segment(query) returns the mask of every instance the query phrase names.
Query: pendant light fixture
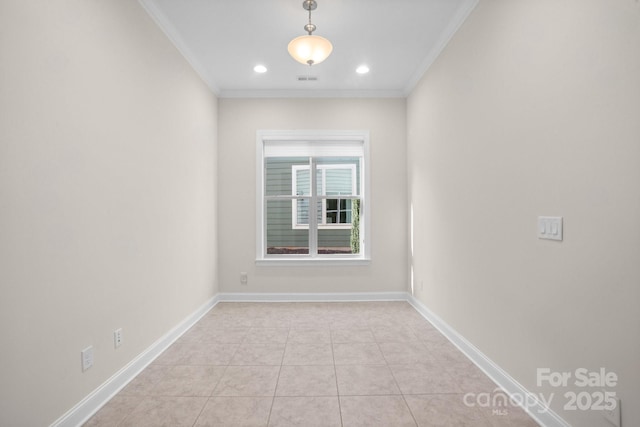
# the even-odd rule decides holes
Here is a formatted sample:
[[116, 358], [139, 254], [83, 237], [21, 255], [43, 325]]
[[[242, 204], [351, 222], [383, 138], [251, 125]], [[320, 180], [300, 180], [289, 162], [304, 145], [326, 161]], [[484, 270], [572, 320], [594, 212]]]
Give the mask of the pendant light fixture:
[[318, 64], [325, 60], [331, 53], [333, 48], [331, 43], [327, 39], [311, 34], [316, 30], [316, 26], [311, 23], [311, 11], [317, 9], [317, 2], [314, 0], [307, 0], [303, 1], [303, 8], [309, 12], [309, 22], [303, 27], [307, 31], [308, 35], [301, 36], [294, 39], [288, 44], [288, 52], [295, 60], [303, 64], [313, 65]]

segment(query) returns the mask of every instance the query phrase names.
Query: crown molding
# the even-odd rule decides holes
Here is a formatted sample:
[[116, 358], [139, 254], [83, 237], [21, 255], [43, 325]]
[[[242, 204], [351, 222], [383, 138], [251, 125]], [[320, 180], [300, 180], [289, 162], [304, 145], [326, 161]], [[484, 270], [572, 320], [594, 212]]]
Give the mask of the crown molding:
[[407, 83], [402, 93], [404, 97], [408, 97], [418, 83], [444, 50], [450, 41], [456, 33], [473, 11], [479, 2], [479, 0], [467, 0], [461, 4], [447, 27], [443, 32], [437, 42], [417, 69]]
[[193, 53], [184, 42], [178, 31], [162, 12], [149, 0], [138, 0], [143, 8], [169, 40], [176, 48], [199, 76], [216, 96], [220, 94], [220, 90], [207, 73], [205, 67], [198, 61]]
[[399, 90], [317, 90], [224, 90], [217, 94], [219, 98], [406, 98], [405, 94]]

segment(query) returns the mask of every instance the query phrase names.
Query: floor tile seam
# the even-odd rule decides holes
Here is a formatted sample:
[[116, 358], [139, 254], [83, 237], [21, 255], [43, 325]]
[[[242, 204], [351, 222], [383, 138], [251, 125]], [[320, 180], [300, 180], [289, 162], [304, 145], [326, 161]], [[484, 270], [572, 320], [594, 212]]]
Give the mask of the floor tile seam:
[[[136, 409], [142, 405], [146, 397], [147, 396], [132, 396], [134, 397], [138, 397], [139, 399], [138, 403], [136, 404], [134, 408], [131, 409], [117, 424], [117, 426], [122, 426], [127, 418], [128, 418], [134, 413]], [[107, 404], [112, 400], [111, 398]]]
[[[271, 404], [269, 411], [269, 414], [267, 418], [267, 426], [270, 424], [275, 398], [280, 380], [284, 360], [284, 356], [286, 351], [286, 342], [285, 344], [285, 348], [282, 353], [281, 362], [279, 366], [278, 375], [277, 380], [276, 378], [275, 386], [273, 390], [273, 394]], [[287, 328], [287, 342], [290, 332], [291, 328]]]
[[273, 394], [241, 394], [237, 395], [233, 394], [215, 394], [209, 397], [210, 399], [223, 398], [272, 398], [277, 397]]
[[156, 364], [156, 366], [169, 367], [173, 368], [176, 367], [217, 367], [226, 366], [229, 364], [224, 364], [200, 363], [191, 363], [193, 364], [185, 363], [178, 363], [174, 364]]
[[259, 367], [278, 366], [283, 366], [283, 364], [282, 363], [278, 364], [270, 363], [256, 363], [252, 362], [252, 363], [241, 364], [235, 363], [230, 363], [224, 366], [244, 367]]
[[228, 365], [224, 365], [224, 369], [220, 377], [217, 381], [210, 394], [209, 397], [210, 398], [213, 396], [215, 391], [228, 370], [229, 365], [227, 364]]
[[[132, 382], [139, 378], [143, 373], [148, 372], [147, 370], [151, 365], [146, 367], [133, 378], [132, 378], [130, 382], [125, 385], [122, 390], [117, 393], [122, 396], [151, 396], [150, 394], [142, 392], [136, 393], [127, 392], [126, 389]], [[147, 387], [152, 389], [156, 387], [156, 386], [160, 381], [162, 377], [152, 380]], [[167, 367], [171, 368], [175, 365], [155, 365], [159, 367]]]
[[[281, 366], [282, 362], [282, 357], [284, 357], [284, 353], [286, 349], [286, 344], [280, 343], [264, 343], [260, 344], [250, 344], [250, 346], [255, 346], [262, 347], [263, 349], [269, 346], [273, 346], [282, 347], [275, 350], [272, 350], [272, 352], [279, 351], [283, 352], [281, 358], [280, 363]], [[236, 366], [237, 364], [232, 363], [235, 357], [235, 354], [234, 357], [230, 360], [229, 365], [231, 365]], [[254, 364], [259, 365], [264, 365], [266, 364], [257, 362]], [[239, 365], [247, 365], [247, 363], [242, 363]], [[265, 365], [273, 365], [275, 364], [271, 363]], [[244, 347], [243, 350], [248, 348], [249, 347]], [[253, 365], [250, 362], [249, 365]]]
[[271, 363], [265, 364], [258, 363], [244, 364], [237, 364], [228, 363], [228, 364], [223, 366], [232, 367], [278, 367], [283, 366], [282, 363], [278, 364]]
[[408, 396], [460, 396], [464, 397], [465, 393], [451, 392], [422, 392], [418, 393], [402, 393], [403, 395]]
[[206, 367], [206, 366], [213, 367], [225, 367], [229, 365], [229, 361], [225, 363], [213, 364], [209, 363], [187, 364], [183, 363], [177, 364], [166, 364], [160, 365], [156, 364], [156, 366], [169, 367], [181, 366]]
[[264, 344], [268, 345], [269, 344], [280, 344], [285, 345], [288, 343], [284, 342], [276, 342], [270, 341], [272, 342], [245, 342], [241, 344], [245, 344], [258, 345]]
[[425, 344], [422, 341], [418, 340], [376, 340], [375, 342], [379, 344], [398, 344], [417, 343], [421, 343]]
[[[386, 367], [392, 375], [393, 376], [393, 373], [389, 364], [385, 362], [386, 363], [368, 363], [346, 364], [340, 364], [336, 365], [336, 370], [337, 368], [338, 367], [354, 367], [358, 366], [369, 367]], [[397, 382], [394, 377], [393, 377], [395, 386], [398, 391], [398, 394], [401, 394], [402, 392]], [[346, 395], [352, 395], [350, 394], [343, 394]]]
[[[229, 366], [231, 361], [232, 361], [240, 348], [240, 344], [238, 344], [236, 348], [234, 350], [229, 359], [229, 362], [225, 364], [225, 366]], [[226, 370], [225, 371], [226, 373]]]
[[287, 344], [327, 344], [332, 345], [332, 343], [331, 342], [321, 341], [288, 341]]
[[[393, 370], [392, 365], [388, 364], [387, 365], [387, 366], [394, 380], [396, 386], [399, 391], [403, 396], [403, 400], [404, 398], [404, 394], [401, 387], [399, 382], [396, 377], [396, 375]], [[409, 405], [407, 403], [405, 400], [405, 404]]]
[[340, 390], [339, 392], [337, 373], [335, 359], [335, 355], [333, 338], [333, 334], [331, 328], [329, 334], [331, 343], [330, 345], [332, 354], [333, 364], [334, 379], [335, 383], [336, 396], [338, 404], [338, 410], [340, 418], [340, 426], [344, 426], [342, 414], [342, 409], [340, 400], [339, 395], [340, 397]]
[[387, 358], [382, 350], [381, 346], [380, 348], [380, 343], [376, 342], [376, 344], [380, 353], [385, 361], [385, 363], [387, 366], [391, 365], [391, 364]]
[[[143, 396], [137, 396], [141, 398], [137, 405], [115, 425], [120, 426], [124, 425], [126, 420], [131, 417], [131, 415], [135, 413], [135, 410], [139, 408], [144, 402], [150, 398], [159, 397], [183, 397], [181, 396], [160, 396], [147, 395]], [[198, 419], [205, 407], [209, 400], [209, 398], [205, 396], [189, 396], [195, 398], [206, 399], [198, 415], [195, 419], [192, 427], [196, 424]]]
[[316, 363], [310, 364], [306, 363], [303, 363], [299, 364], [285, 364], [281, 366], [286, 367], [305, 367], [309, 366], [320, 367], [330, 367], [335, 365], [327, 363], [325, 364], [320, 364]]
[[352, 393], [338, 394], [337, 398], [338, 397], [367, 397], [388, 396], [401, 396], [402, 394], [401, 392], [395, 393], [391, 393], [387, 391], [383, 392], [377, 393]]
[[413, 419], [416, 426], [419, 426], [419, 424], [416, 417], [411, 409], [410, 405], [408, 403], [403, 393], [402, 398], [406, 407], [411, 415], [412, 419]]
[[458, 380], [457, 376], [453, 375], [450, 371], [446, 369], [446, 366], [440, 365], [442, 373], [443, 374], [448, 378], [450, 379], [451, 384], [453, 384], [459, 391], [460, 389], [460, 394], [464, 394], [462, 383], [460, 380]]
[[[334, 377], [335, 383], [335, 389], [338, 396], [339, 396], [339, 390], [337, 376], [336, 365], [335, 356], [335, 352], [333, 342], [331, 342], [330, 345], [332, 357]], [[330, 333], [330, 338], [332, 341], [331, 335]]]
[[210, 398], [215, 389], [215, 385], [213, 390], [208, 394], [190, 394], [176, 393], [178, 394], [170, 393], [157, 393], [149, 394], [134, 396], [126, 396], [129, 397], [154, 398]]
[[[460, 393], [421, 393], [419, 394], [407, 394], [403, 396], [442, 396], [463, 396], [466, 394]], [[482, 410], [478, 407], [479, 408], [473, 408], [474, 412], [478, 413], [480, 417], [485, 421], [487, 426], [491, 427], [493, 424], [489, 415]], [[411, 407], [407, 404], [411, 412]], [[406, 403], [406, 397], [405, 398]]]
[[277, 398], [315, 398], [319, 397], [326, 398], [339, 398], [340, 396], [336, 394], [337, 395], [327, 394], [323, 394], [303, 395], [276, 395], [272, 397]]
[[194, 421], [192, 425], [192, 427], [194, 427], [197, 425], [198, 421], [205, 409], [211, 399], [211, 397], [208, 397], [197, 416]]
[[382, 363], [368, 362], [347, 363], [336, 363], [335, 366], [390, 366], [386, 361]]
[[[459, 374], [457, 375], [452, 372], [451, 371], [450, 363], [444, 364], [446, 363], [441, 363], [436, 360], [436, 362], [441, 368], [444, 373], [449, 376], [456, 387], [463, 392], [464, 392], [464, 390], [463, 383], [461, 379], [459, 379], [460, 375]], [[481, 374], [485, 375], [484, 373]]]
[[142, 400], [151, 399], [178, 399], [176, 398], [183, 399], [209, 399], [210, 396], [194, 395], [187, 395], [189, 396], [181, 395], [143, 395], [139, 396], [127, 396], [130, 397], [138, 397], [142, 399]]
[[340, 395], [336, 397], [341, 398], [350, 397], [348, 398], [355, 397], [398, 397], [403, 395], [401, 394], [392, 394], [387, 393], [383, 394], [358, 394]]

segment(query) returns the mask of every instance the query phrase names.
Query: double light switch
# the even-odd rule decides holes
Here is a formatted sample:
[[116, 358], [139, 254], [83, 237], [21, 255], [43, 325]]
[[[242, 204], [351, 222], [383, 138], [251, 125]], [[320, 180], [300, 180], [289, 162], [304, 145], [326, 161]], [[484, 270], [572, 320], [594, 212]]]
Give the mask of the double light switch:
[[563, 241], [563, 217], [540, 216], [538, 219], [538, 238], [543, 239], [547, 239]]

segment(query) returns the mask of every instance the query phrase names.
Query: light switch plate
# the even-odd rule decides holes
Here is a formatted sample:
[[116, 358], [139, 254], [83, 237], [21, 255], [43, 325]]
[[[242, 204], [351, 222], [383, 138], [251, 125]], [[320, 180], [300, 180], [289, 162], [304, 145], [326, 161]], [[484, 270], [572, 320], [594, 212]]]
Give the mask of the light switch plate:
[[563, 239], [563, 217], [539, 216], [538, 219], [538, 238], [542, 239], [546, 239], [562, 241]]

